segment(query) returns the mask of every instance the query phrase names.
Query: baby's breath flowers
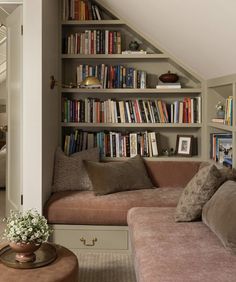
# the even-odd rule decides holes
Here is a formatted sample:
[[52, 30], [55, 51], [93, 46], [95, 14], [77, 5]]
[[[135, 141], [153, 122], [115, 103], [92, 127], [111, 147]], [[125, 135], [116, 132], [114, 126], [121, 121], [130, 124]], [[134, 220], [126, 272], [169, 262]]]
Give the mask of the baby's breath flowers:
[[10, 242], [19, 243], [30, 243], [32, 242], [36, 244], [40, 244], [47, 241], [49, 237], [53, 230], [48, 226], [47, 221], [45, 217], [40, 215], [36, 210], [32, 209], [25, 212], [15, 211], [11, 211], [9, 217], [5, 219], [7, 227], [4, 231], [3, 238]]

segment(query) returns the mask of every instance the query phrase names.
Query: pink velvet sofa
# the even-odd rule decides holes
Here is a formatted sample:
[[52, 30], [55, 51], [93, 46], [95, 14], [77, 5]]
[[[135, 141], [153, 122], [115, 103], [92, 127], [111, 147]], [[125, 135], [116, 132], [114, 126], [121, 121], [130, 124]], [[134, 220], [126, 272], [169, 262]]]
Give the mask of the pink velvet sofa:
[[201, 221], [196, 222], [176, 223], [174, 219], [175, 208], [171, 207], [151, 207], [139, 207], [131, 209], [128, 213], [128, 221], [136, 275], [138, 282], [236, 282], [236, 255], [225, 249], [216, 235]]
[[146, 166], [154, 186], [159, 188], [121, 192], [102, 196], [95, 196], [92, 191], [73, 191], [57, 192], [52, 195], [46, 205], [44, 211], [45, 216], [51, 224], [65, 224], [88, 225], [118, 225], [123, 226], [127, 225], [127, 211], [133, 207], [175, 207], [177, 203], [183, 188], [198, 170], [201, 162], [190, 162], [152, 161], [146, 161]]

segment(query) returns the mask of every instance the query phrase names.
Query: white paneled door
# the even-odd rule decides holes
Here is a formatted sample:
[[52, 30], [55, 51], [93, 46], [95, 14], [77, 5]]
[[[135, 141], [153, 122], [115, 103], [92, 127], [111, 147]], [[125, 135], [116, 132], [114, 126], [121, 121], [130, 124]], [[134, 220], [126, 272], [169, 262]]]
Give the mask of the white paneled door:
[[23, 79], [22, 72], [23, 64], [22, 66], [23, 48], [23, 29], [22, 25], [23, 19], [23, 11], [22, 6], [19, 6], [9, 15], [6, 21], [7, 29], [7, 88], [8, 92], [7, 107], [8, 124], [7, 141], [7, 172], [6, 195], [6, 215], [8, 215], [11, 209], [21, 209], [22, 187], [22, 127], [23, 119], [22, 121], [23, 111], [22, 107], [23, 103]]

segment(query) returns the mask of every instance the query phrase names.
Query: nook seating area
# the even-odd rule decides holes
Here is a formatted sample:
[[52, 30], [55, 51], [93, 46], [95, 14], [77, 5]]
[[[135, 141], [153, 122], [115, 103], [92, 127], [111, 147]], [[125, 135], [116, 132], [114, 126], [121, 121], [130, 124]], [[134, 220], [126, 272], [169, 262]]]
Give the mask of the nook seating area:
[[[203, 163], [184, 161], [175, 162], [167, 161], [145, 161], [146, 168], [155, 188], [120, 192], [96, 197], [92, 191], [66, 191], [53, 193], [45, 207], [45, 214], [51, 224], [97, 226], [101, 225], [128, 226], [137, 280], [139, 282], [191, 282], [196, 281], [213, 282], [234, 282], [236, 275], [236, 257], [233, 252], [225, 248], [220, 240], [208, 226], [200, 220], [189, 222], [175, 222], [176, 207], [184, 187], [196, 174]], [[236, 182], [230, 181], [233, 186], [236, 193]], [[222, 183], [228, 179], [222, 174]]]

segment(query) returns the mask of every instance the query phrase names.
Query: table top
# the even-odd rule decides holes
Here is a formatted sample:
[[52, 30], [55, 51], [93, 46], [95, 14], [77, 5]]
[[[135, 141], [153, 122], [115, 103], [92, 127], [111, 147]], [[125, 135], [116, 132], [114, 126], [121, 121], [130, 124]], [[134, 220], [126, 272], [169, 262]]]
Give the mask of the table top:
[[[65, 281], [70, 282], [78, 282], [78, 261], [76, 255], [69, 250], [62, 246], [53, 244], [56, 250], [57, 254], [57, 258], [50, 264], [46, 266], [38, 268], [30, 269], [15, 269], [7, 266], [0, 262], [0, 282], [32, 282], [30, 281], [39, 282], [61, 282]], [[0, 249], [8, 245], [6, 244], [0, 244]]]

